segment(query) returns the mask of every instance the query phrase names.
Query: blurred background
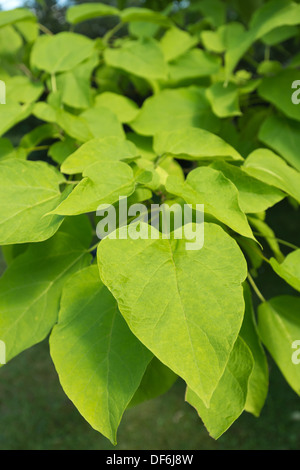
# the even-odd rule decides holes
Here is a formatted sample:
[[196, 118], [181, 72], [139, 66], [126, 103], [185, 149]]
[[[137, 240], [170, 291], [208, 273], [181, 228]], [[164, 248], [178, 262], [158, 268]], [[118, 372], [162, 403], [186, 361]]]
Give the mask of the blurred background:
[[[119, 429], [117, 447], [113, 447], [107, 440], [89, 426], [63, 392], [49, 354], [48, 344], [46, 340], [12, 360], [8, 367], [1, 368], [0, 385], [0, 450], [71, 450], [116, 449], [135, 450], [148, 449], [152, 450], [235, 449], [300, 449], [300, 399], [285, 382], [274, 362], [269, 357], [270, 371], [270, 391], [260, 418], [244, 413], [225, 435], [217, 441], [211, 439], [193, 408], [184, 402], [184, 383], [179, 380], [167, 394], [152, 401], [144, 403], [126, 412]], [[55, 33], [70, 28], [65, 22], [65, 11], [68, 5], [86, 2], [82, 1], [26, 0], [0, 0], [0, 8], [8, 10], [22, 5], [34, 9], [41, 23]], [[299, 241], [300, 221], [293, 207], [285, 200], [267, 212], [267, 221], [274, 230], [277, 236], [297, 245]], [[295, 293], [289, 287], [271, 272], [266, 265], [259, 270], [260, 277], [257, 285], [267, 299], [276, 295]], [[185, 0], [174, 2], [166, 0], [120, 0], [102, 2], [123, 8], [130, 6], [144, 6], [158, 11], [170, 7], [183, 9], [192, 2]], [[114, 26], [113, 19], [106, 19], [81, 23], [76, 31], [95, 38]], [[0, 274], [5, 270], [5, 264], [0, 250]], [[257, 8], [263, 0], [254, 0]], [[287, 254], [290, 250], [283, 246], [282, 251]], [[227, 3], [237, 4], [239, 0], [233, 0]], [[271, 255], [266, 247], [266, 256]]]

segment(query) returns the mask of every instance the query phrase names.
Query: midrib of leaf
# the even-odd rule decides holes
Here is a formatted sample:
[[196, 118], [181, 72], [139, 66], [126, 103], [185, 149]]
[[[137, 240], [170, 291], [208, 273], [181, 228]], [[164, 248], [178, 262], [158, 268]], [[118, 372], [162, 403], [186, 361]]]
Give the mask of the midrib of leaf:
[[[9, 217], [3, 220], [2, 218], [1, 220], [1, 225], [8, 221], [9, 220], [17, 216], [23, 212], [25, 212], [29, 209], [31, 209], [47, 202], [56, 198], [60, 196], [60, 195], [59, 191], [55, 196], [51, 196], [51, 197], [38, 202], [32, 205], [25, 206], [24, 208], [15, 213]], [[50, 214], [46, 214], [44, 215], [48, 215]]]

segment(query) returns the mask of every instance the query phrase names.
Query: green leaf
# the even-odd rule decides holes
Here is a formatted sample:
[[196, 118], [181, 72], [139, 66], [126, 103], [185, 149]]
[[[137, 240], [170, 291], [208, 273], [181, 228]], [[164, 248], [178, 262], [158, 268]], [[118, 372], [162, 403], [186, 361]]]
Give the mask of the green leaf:
[[62, 102], [67, 105], [74, 108], [80, 108], [84, 109], [90, 107], [92, 104], [91, 75], [93, 70], [98, 64], [98, 55], [96, 52], [91, 58], [81, 63], [70, 71], [59, 74], [56, 79], [57, 81], [57, 87], [62, 93]]
[[277, 364], [288, 383], [295, 392], [300, 396], [300, 370], [298, 364], [294, 364], [292, 360], [293, 351], [293, 342], [299, 340], [300, 336], [299, 314], [300, 308], [300, 298], [285, 295], [277, 297], [261, 304], [258, 309], [258, 325], [259, 333], [264, 344]]
[[276, 273], [296, 290], [300, 291], [300, 249], [298, 249], [288, 254], [284, 261], [282, 263], [278, 263], [277, 259], [271, 258], [270, 263], [272, 267]]
[[220, 68], [221, 63], [219, 58], [213, 55], [208, 52], [198, 49], [192, 49], [170, 63], [168, 68], [169, 72], [169, 78], [174, 81], [177, 81], [195, 78], [209, 76], [218, 72]]
[[118, 68], [137, 76], [147, 79], [163, 79], [167, 77], [167, 68], [162, 51], [160, 48], [159, 44], [154, 38], [142, 38], [137, 40], [126, 40], [119, 48], [111, 49], [106, 49], [104, 52], [104, 57], [105, 61], [109, 66]]
[[100, 432], [116, 444], [116, 432], [122, 416], [138, 387], [152, 355], [137, 339], [131, 332], [118, 310], [117, 302], [100, 280], [97, 266], [90, 266], [76, 273], [68, 279], [63, 289], [58, 323], [54, 327], [50, 337], [50, 352], [62, 386], [65, 392], [92, 427]]
[[0, 137], [20, 122], [26, 119], [31, 114], [32, 108], [30, 105], [10, 104], [0, 105]]
[[15, 76], [6, 81], [6, 102], [9, 104], [17, 103], [28, 104], [38, 100], [44, 91], [43, 85], [39, 82], [32, 82], [28, 77], [24, 76]]
[[[160, 239], [111, 239], [107, 237], [100, 243], [98, 250], [98, 262], [101, 278], [116, 298], [121, 312], [133, 332], [158, 359], [184, 379], [191, 388], [208, 404], [224, 370], [242, 322], [244, 307], [241, 284], [246, 275], [246, 262], [235, 241], [218, 226], [214, 224], [204, 224], [205, 243], [202, 249], [189, 251], [185, 249], [186, 239], [162, 239], [160, 234], [152, 227], [152, 233]], [[149, 226], [141, 223], [141, 231], [148, 236]], [[122, 236], [127, 234], [127, 227], [122, 227]]]
[[74, 140], [68, 137], [67, 137], [62, 141], [56, 142], [52, 145], [51, 145], [49, 149], [48, 154], [54, 161], [61, 165], [70, 155], [74, 153], [77, 147], [76, 146]]
[[186, 88], [168, 89], [162, 91], [154, 96], [149, 98], [145, 101], [137, 118], [129, 124], [138, 134], [152, 136], [161, 131], [162, 129], [166, 131], [180, 130], [181, 128], [192, 127], [200, 127], [215, 133], [219, 128], [219, 122], [212, 112], [208, 101], [205, 96], [205, 88], [191, 86]]
[[168, 132], [166, 131], [161, 131], [154, 136], [154, 149], [158, 156], [165, 153], [173, 155], [181, 159], [202, 160], [208, 160], [218, 158], [233, 160], [244, 160], [241, 156], [232, 146], [228, 144], [222, 139], [216, 135], [203, 129], [194, 128], [190, 127]]
[[[23, 45], [23, 42], [21, 37], [16, 31], [13, 26], [8, 25], [4, 27], [0, 27], [0, 39], [1, 57], [3, 61], [3, 58], [15, 59], [20, 50]], [[30, 23], [32, 26], [33, 24], [31, 21]]]
[[103, 138], [93, 139], [82, 145], [64, 161], [61, 170], [63, 173], [70, 174], [82, 173], [87, 167], [97, 162], [112, 162], [122, 160], [134, 160], [138, 155], [138, 151], [133, 143], [117, 137], [105, 137]]
[[31, 54], [31, 66], [40, 70], [44, 70], [50, 74], [67, 71], [72, 69], [92, 55], [94, 51], [94, 42], [85, 36], [69, 32], [62, 32], [52, 36], [48, 35], [40, 36], [34, 45]]
[[148, 366], [141, 382], [138, 388], [129, 405], [129, 407], [135, 406], [143, 402], [150, 400], [159, 396], [167, 392], [173, 385], [178, 378], [178, 376], [171, 370], [163, 364], [155, 357], [151, 361]]
[[283, 25], [285, 26], [280, 26], [268, 33], [261, 38], [264, 44], [271, 46], [277, 45], [297, 35], [298, 34], [298, 30], [297, 26], [290, 25]]
[[187, 32], [176, 27], [171, 27], [173, 28], [168, 29], [161, 39], [160, 43], [166, 62], [172, 61], [176, 59], [193, 47], [197, 44], [197, 38], [192, 36]]
[[287, 116], [293, 119], [300, 121], [300, 108], [292, 102], [291, 98], [293, 90], [292, 87], [293, 82], [299, 79], [299, 73], [297, 70], [290, 69], [284, 70], [275, 76], [265, 77], [258, 88], [258, 94], [263, 98], [274, 105], [274, 106], [280, 110]]
[[63, 219], [56, 216], [44, 216], [59, 204], [64, 196], [60, 194], [59, 185], [65, 181], [64, 177], [56, 170], [46, 163], [42, 162], [23, 161], [23, 160], [12, 158], [0, 162], [1, 183], [0, 192], [0, 199], [6, 203], [1, 205], [0, 210], [0, 244], [10, 244], [43, 241], [52, 236], [58, 229]]
[[1, 311], [0, 324], [0, 337], [5, 342], [8, 361], [26, 349], [43, 340], [47, 335], [57, 320], [61, 290], [68, 276], [72, 273], [90, 263], [91, 257], [87, 252], [85, 247], [73, 237], [65, 233], [58, 233], [46, 242], [32, 245], [22, 254], [17, 257], [7, 269], [0, 280], [0, 307]]
[[[35, 110], [35, 115], [51, 122], [55, 122], [71, 137], [81, 142], [85, 142], [95, 137], [93, 130], [96, 134], [98, 129], [97, 122], [94, 116], [89, 113], [86, 120], [83, 115], [74, 115], [68, 112], [63, 109], [55, 109], [50, 106], [46, 104], [47, 105]], [[116, 132], [116, 128], [118, 124], [115, 117], [109, 116], [114, 126], [113, 128], [113, 132]], [[102, 116], [103, 122], [106, 116]], [[92, 109], [88, 109], [87, 112], [91, 110]], [[99, 128], [99, 134], [101, 131]]]
[[112, 204], [118, 201], [119, 196], [128, 196], [134, 192], [135, 186], [135, 180], [131, 167], [125, 163], [117, 161], [101, 161], [91, 165], [84, 169], [83, 174], [84, 179], [79, 183], [71, 193], [57, 208], [52, 211], [52, 214], [67, 215], [74, 215], [96, 211], [100, 204]]
[[243, 167], [239, 167], [223, 162], [215, 162], [210, 166], [214, 169], [221, 171], [227, 179], [228, 178], [237, 187], [239, 195], [238, 194], [239, 205], [243, 212], [248, 213], [257, 213], [262, 212], [271, 207], [283, 199], [286, 196], [280, 190], [261, 181], [247, 174], [243, 169]]
[[59, 134], [58, 127], [53, 124], [45, 124], [36, 127], [28, 133], [24, 135], [20, 141], [19, 146], [26, 151], [26, 155], [30, 153], [37, 145], [45, 140], [52, 138], [58, 138]]
[[196, 3], [196, 5], [191, 7], [198, 10], [205, 16], [206, 21], [207, 21], [215, 28], [219, 27], [225, 22], [226, 18], [226, 5], [222, 1], [218, 0], [202, 0]]
[[97, 4], [93, 3], [87, 3], [79, 5], [72, 6], [67, 10], [66, 17], [67, 21], [72, 24], [77, 24], [81, 22], [89, 20], [94, 18], [106, 16], [119, 16], [119, 10], [115, 7], [98, 2]]
[[11, 158], [16, 158], [16, 153], [14, 148], [10, 140], [6, 138], [0, 138], [0, 161], [3, 161], [4, 159]]
[[130, 99], [124, 96], [111, 92], [105, 92], [96, 96], [95, 101], [95, 106], [98, 107], [98, 106], [107, 108], [114, 112], [121, 123], [127, 123], [133, 120], [137, 116], [139, 109], [136, 103]]
[[250, 22], [250, 29], [243, 34], [239, 36], [227, 51], [225, 56], [226, 70], [227, 77], [229, 77], [241, 58], [251, 45], [254, 42], [280, 26], [289, 25], [296, 25], [300, 23], [300, 5], [286, 0], [271, 0], [265, 4], [255, 12]]
[[248, 156], [244, 163], [243, 170], [252, 176], [270, 185], [272, 185], [282, 190], [300, 202], [300, 173], [287, 165], [281, 158], [268, 149], [257, 149]]
[[238, 196], [238, 191], [232, 182], [224, 176], [221, 172], [208, 167], [201, 167], [193, 170], [189, 173], [185, 182], [181, 183], [176, 179], [169, 177], [166, 186], [167, 191], [180, 197], [185, 200], [187, 204], [204, 204], [204, 212], [212, 215], [218, 220], [225, 224], [236, 232], [244, 236], [255, 240], [245, 215], [239, 207]]
[[28, 9], [22, 8], [12, 10], [8, 11], [1, 11], [0, 14], [0, 27], [3, 27], [10, 24], [14, 24], [20, 21], [27, 20], [34, 22], [36, 21], [36, 18], [34, 14]]
[[252, 298], [250, 289], [247, 283], [244, 283], [245, 312], [243, 324], [240, 333], [240, 335], [251, 351], [254, 361], [254, 365], [250, 377], [248, 385], [248, 392], [245, 406], [245, 410], [257, 417], [259, 416], [266, 399], [268, 391], [268, 383], [269, 377], [267, 360], [259, 337], [252, 302]]
[[24, 38], [26, 42], [31, 43], [33, 43], [37, 38], [39, 34], [39, 27], [37, 23], [36, 24], [36, 19], [35, 17], [33, 22], [32, 19], [28, 18], [21, 21], [18, 21], [14, 26]]
[[281, 251], [280, 247], [275, 234], [273, 230], [269, 227], [270, 226], [258, 217], [250, 216], [248, 216], [248, 218], [250, 225], [254, 227], [260, 234], [259, 236], [261, 236], [265, 238], [269, 246], [276, 257], [277, 260], [281, 262], [284, 258], [284, 256]]
[[231, 353], [224, 372], [212, 396], [209, 407], [206, 407], [203, 401], [199, 396], [189, 388], [187, 388], [186, 399], [197, 411], [204, 423], [209, 433], [214, 439], [218, 439], [233, 423], [242, 414], [246, 402], [248, 381], [253, 365], [253, 360], [250, 350], [242, 339], [238, 338]]
[[274, 116], [269, 116], [263, 123], [259, 131], [259, 136], [260, 141], [267, 145], [278, 153], [291, 165], [299, 171], [300, 171], [300, 159], [299, 155], [300, 141], [300, 125], [298, 122], [290, 120], [284, 117]]
[[154, 23], [152, 23], [141, 21], [136, 21], [128, 24], [128, 29], [130, 36], [137, 37], [135, 38], [151, 37], [155, 37], [156, 33], [160, 30], [160, 26]]
[[152, 161], [156, 158], [156, 154], [154, 153], [153, 146], [153, 140], [151, 137], [147, 137], [139, 135], [134, 132], [128, 132], [126, 135], [127, 139], [133, 143], [136, 147], [138, 150], [139, 156], [140, 154], [143, 159], [151, 160]]
[[233, 116], [238, 116], [242, 114], [240, 110], [239, 103], [239, 97], [238, 90], [237, 86], [230, 82], [226, 87], [221, 82], [217, 82], [210, 86], [206, 91], [206, 95], [212, 107], [213, 112], [219, 117], [222, 118]]
[[135, 7], [130, 7], [122, 10], [120, 16], [123, 23], [128, 22], [147, 22], [156, 24], [163, 27], [168, 27], [172, 25], [172, 21], [166, 16], [162, 13], [145, 8]]
[[121, 138], [125, 138], [125, 134], [122, 126], [117, 117], [113, 112], [108, 109], [104, 107], [99, 107], [97, 108], [90, 108], [83, 112], [80, 116], [86, 123], [89, 130], [93, 137], [97, 138], [113, 136]]

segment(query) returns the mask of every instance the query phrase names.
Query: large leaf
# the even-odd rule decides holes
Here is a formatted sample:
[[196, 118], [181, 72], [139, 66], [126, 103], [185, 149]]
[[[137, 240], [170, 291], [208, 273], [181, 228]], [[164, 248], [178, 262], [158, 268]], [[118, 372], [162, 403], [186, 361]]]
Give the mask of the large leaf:
[[101, 3], [84, 3], [84, 4], [72, 6], [67, 10], [66, 18], [69, 23], [73, 24], [77, 24], [81, 22], [89, 20], [94, 18], [106, 16], [117, 15], [120, 13], [118, 9], [112, 6]]
[[138, 76], [148, 79], [162, 79], [167, 77], [167, 68], [162, 51], [161, 50], [157, 41], [152, 38], [142, 38], [137, 40], [128, 40], [124, 42], [120, 48], [110, 49], [106, 49], [104, 52], [104, 58], [107, 64], [113, 67], [119, 68]]
[[62, 165], [61, 170], [63, 173], [70, 174], [82, 173], [84, 169], [94, 163], [102, 161], [109, 161], [128, 160], [135, 159], [138, 155], [138, 151], [133, 143], [117, 137], [105, 137], [103, 138], [93, 139], [85, 143], [67, 158]]
[[[161, 361], [184, 379], [187, 383], [200, 397], [208, 405], [214, 391], [225, 369], [230, 353], [235, 342], [242, 322], [244, 307], [241, 283], [246, 277], [246, 262], [235, 241], [218, 226], [214, 224], [204, 224], [205, 242], [202, 249], [189, 251], [185, 249], [186, 239], [162, 239], [160, 234], [152, 227], [152, 235], [160, 238], [130, 240], [105, 238], [100, 244], [98, 250], [98, 262], [101, 278], [116, 298], [121, 312], [133, 332]], [[141, 232], [149, 236], [149, 226], [141, 223]], [[127, 226], [122, 228], [122, 236], [126, 235]]]
[[97, 266], [90, 266], [76, 273], [68, 280], [63, 289], [58, 323], [53, 329], [50, 339], [50, 352], [60, 379], [61, 384], [65, 392], [92, 427], [99, 431], [116, 444], [116, 434], [122, 415], [140, 384], [148, 363], [153, 356], [137, 339], [131, 332], [118, 310], [117, 302], [100, 280]]
[[116, 115], [110, 110], [105, 107], [99, 107], [95, 108], [90, 108], [84, 111], [80, 116], [81, 119], [83, 119], [93, 137], [97, 138], [104, 137], [115, 136], [120, 138], [125, 137], [125, 132], [124, 134], [123, 128]]
[[91, 56], [94, 50], [94, 42], [90, 39], [84, 36], [75, 33], [67, 32], [62, 32], [52, 36], [46, 35], [40, 36], [38, 40], [34, 44], [31, 55], [31, 64], [32, 66], [45, 71], [51, 74], [70, 70]]
[[3, 27], [10, 24], [15, 24], [20, 21], [24, 21], [25, 20], [35, 22], [36, 18], [34, 14], [28, 9], [22, 8], [12, 10], [8, 11], [1, 11], [0, 14], [0, 27]]
[[146, 22], [153, 23], [160, 26], [168, 27], [172, 25], [172, 21], [168, 17], [162, 13], [145, 8], [135, 7], [131, 7], [123, 10], [120, 15], [122, 22]]
[[90, 263], [91, 257], [84, 246], [73, 237], [65, 233], [58, 233], [46, 242], [32, 245], [22, 254], [13, 261], [0, 280], [0, 336], [6, 345], [7, 360], [11, 359], [24, 350], [41, 341], [45, 338], [56, 321], [59, 309], [59, 302], [62, 288], [68, 275]]
[[135, 186], [135, 180], [131, 167], [125, 163], [118, 161], [100, 161], [88, 166], [83, 172], [84, 179], [79, 183], [71, 193], [56, 209], [52, 211], [52, 214], [69, 215], [74, 215], [96, 211], [101, 204], [112, 204], [119, 200], [119, 196], [128, 196], [134, 192]]
[[292, 83], [298, 79], [299, 79], [299, 74], [297, 70], [287, 69], [274, 76], [266, 77], [263, 79], [258, 89], [259, 95], [271, 103], [276, 107], [282, 111], [285, 115], [293, 119], [300, 121], [300, 111], [299, 106], [295, 105], [291, 99], [292, 91]]
[[296, 199], [300, 203], [300, 173], [287, 165], [282, 159], [271, 151], [266, 149], [257, 149], [248, 156], [244, 163], [243, 169], [252, 176], [270, 185], [272, 185], [280, 189]]
[[129, 124], [138, 134], [153, 136], [162, 130], [169, 131], [177, 130], [188, 127], [200, 127], [215, 133], [219, 128], [219, 121], [212, 113], [209, 103], [206, 98], [204, 88], [191, 86], [186, 88], [179, 88], [174, 90], [168, 89], [162, 91], [154, 96], [147, 99], [144, 103], [140, 113], [135, 120]]
[[245, 312], [243, 324], [240, 333], [240, 335], [251, 351], [254, 361], [253, 369], [249, 378], [247, 399], [245, 406], [246, 411], [250, 412], [257, 417], [259, 416], [266, 399], [268, 391], [268, 383], [269, 377], [267, 360], [258, 333], [252, 302], [251, 292], [247, 283], [244, 283]]
[[198, 49], [192, 49], [181, 56], [169, 64], [168, 71], [169, 69], [169, 78], [174, 81], [177, 81], [195, 78], [208, 76], [217, 73], [220, 67], [220, 62], [219, 58], [205, 51]]
[[0, 104], [0, 137], [4, 134], [10, 129], [20, 122], [24, 120], [31, 114], [32, 108], [30, 105], [10, 104], [6, 104], [5, 106]]
[[166, 153], [171, 154], [181, 159], [204, 160], [219, 158], [231, 160], [243, 160], [240, 154], [230, 145], [216, 135], [203, 129], [194, 128], [190, 127], [168, 132], [166, 131], [161, 131], [154, 136], [154, 149], [158, 156]]
[[300, 171], [300, 158], [299, 154], [300, 142], [300, 125], [298, 122], [290, 120], [284, 117], [274, 116], [269, 116], [263, 123], [259, 131], [259, 140], [277, 152], [291, 165], [299, 171]]
[[58, 229], [63, 220], [62, 217], [52, 216], [44, 216], [50, 211], [58, 205], [62, 198], [59, 185], [65, 181], [64, 177], [51, 166], [43, 162], [24, 161], [19, 159], [12, 158], [0, 162], [1, 185], [0, 188], [0, 198], [3, 202], [0, 207], [0, 244], [8, 244], [43, 241], [52, 236]]
[[129, 405], [131, 407], [135, 406], [143, 402], [157, 397], [167, 392], [172, 386], [179, 377], [170, 369], [163, 364], [155, 357], [154, 357], [149, 364], [141, 382], [136, 392]]
[[171, 27], [173, 28], [168, 29], [161, 39], [160, 44], [166, 61], [172, 61], [180, 56], [197, 44], [197, 38], [192, 36], [187, 32], [176, 27]]
[[253, 364], [253, 360], [250, 350], [242, 339], [238, 338], [234, 346], [222, 377], [212, 396], [209, 407], [206, 407], [204, 403], [199, 396], [189, 388], [187, 388], [186, 399], [197, 411], [204, 423], [211, 436], [216, 439], [220, 437], [233, 423], [242, 414], [246, 402], [247, 394], [248, 380], [252, 370]]
[[81, 63], [71, 70], [60, 74], [56, 77], [57, 83], [57, 87], [62, 93], [61, 99], [63, 103], [71, 107], [84, 109], [90, 107], [92, 104], [91, 75], [93, 70], [98, 64], [98, 55], [95, 51], [91, 58]]
[[223, 162], [214, 162], [211, 167], [222, 172], [226, 178], [232, 181], [238, 190], [239, 196], [239, 205], [243, 212], [248, 213], [257, 213], [262, 212], [282, 200], [286, 196], [280, 190], [261, 181], [251, 176], [242, 170], [243, 167], [239, 167]]
[[275, 272], [289, 284], [297, 290], [300, 291], [300, 248], [288, 254], [283, 263], [278, 263], [277, 259], [271, 258], [270, 263]]
[[225, 87], [223, 83], [219, 82], [216, 82], [207, 89], [206, 95], [212, 107], [213, 111], [217, 116], [221, 118], [233, 116], [238, 116], [242, 114], [240, 110], [239, 103], [239, 99], [238, 88], [232, 83], [230, 83]]
[[117, 94], [112, 92], [105, 92], [98, 95], [95, 100], [95, 106], [105, 107], [109, 109], [116, 114], [120, 122], [125, 123], [132, 121], [137, 115], [139, 111], [139, 109], [136, 103], [128, 98], [122, 95]]
[[298, 364], [294, 364], [292, 360], [293, 348], [294, 341], [298, 341], [300, 337], [300, 325], [299, 321], [300, 301], [300, 297], [286, 296], [277, 297], [261, 304], [258, 309], [258, 317], [259, 321], [258, 325], [259, 333], [265, 346], [266, 346], [288, 383], [299, 396], [300, 394], [300, 370]]
[[181, 183], [176, 179], [169, 176], [166, 186], [167, 191], [180, 197], [185, 200], [187, 204], [204, 204], [204, 212], [212, 215], [218, 220], [224, 223], [238, 233], [246, 237], [254, 239], [252, 232], [245, 215], [240, 208], [238, 200], [238, 191], [232, 182], [224, 176], [222, 172], [213, 169], [208, 167], [202, 167], [194, 170], [189, 173], [185, 182]]
[[39, 82], [32, 82], [28, 77], [24, 76], [15, 76], [6, 81], [6, 99], [7, 103], [11, 104], [16, 103], [28, 104], [38, 100], [44, 91], [43, 85]]

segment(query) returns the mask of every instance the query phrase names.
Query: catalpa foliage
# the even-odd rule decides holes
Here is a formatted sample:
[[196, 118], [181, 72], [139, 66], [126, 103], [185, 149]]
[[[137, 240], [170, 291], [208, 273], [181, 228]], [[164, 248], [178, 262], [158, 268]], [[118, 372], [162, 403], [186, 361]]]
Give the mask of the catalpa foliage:
[[[0, 78], [5, 84], [6, 104], [0, 104], [0, 243], [7, 267], [0, 280], [0, 340], [5, 349], [6, 368], [14, 357], [49, 336], [51, 356], [64, 391], [90, 425], [116, 444], [118, 426], [126, 409], [167, 392], [177, 379], [186, 382], [185, 400], [194, 407], [212, 437], [219, 438], [245, 410], [259, 417], [268, 393], [267, 349], [292, 389], [300, 396], [300, 367], [292, 361], [293, 343], [300, 339], [300, 248], [278, 238], [267, 222], [268, 210], [285, 199], [297, 210], [300, 202], [300, 56], [295, 52], [300, 30], [300, 3], [287, 0], [233, 2], [199, 0], [183, 10], [154, 11], [146, 8], [118, 8], [100, 3], [87, 3], [69, 8], [66, 17], [73, 31], [54, 34], [38, 24], [35, 15], [25, 8], [0, 13]], [[132, 204], [165, 204], [171, 209], [204, 204], [204, 245], [198, 250], [185, 250], [187, 239], [176, 239], [176, 228], [167, 239], [160, 224], [153, 237], [96, 237], [98, 205], [109, 205], [118, 210], [123, 196]], [[256, 280], [266, 262], [290, 293], [267, 300], [257, 288]], [[76, 32], [78, 23], [111, 16], [116, 26], [101, 38], [91, 39]], [[133, 219], [129, 213], [121, 225], [123, 236]], [[253, 307], [253, 296], [260, 301], [257, 311]]]

